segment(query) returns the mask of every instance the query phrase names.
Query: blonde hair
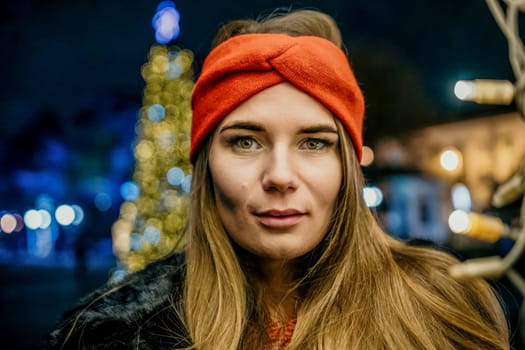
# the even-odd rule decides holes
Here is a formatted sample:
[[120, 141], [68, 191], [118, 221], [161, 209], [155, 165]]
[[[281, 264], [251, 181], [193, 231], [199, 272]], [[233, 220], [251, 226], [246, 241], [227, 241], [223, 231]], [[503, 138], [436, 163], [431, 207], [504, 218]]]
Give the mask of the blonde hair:
[[[507, 324], [498, 301], [488, 284], [483, 279], [474, 279], [467, 282], [456, 281], [448, 275], [447, 268], [458, 261], [447, 254], [427, 248], [409, 246], [392, 238], [382, 230], [373, 214], [366, 206], [361, 196], [364, 179], [349, 137], [340, 122], [336, 120], [340, 141], [339, 147], [343, 173], [343, 181], [330, 228], [321, 244], [299, 262], [304, 270], [298, 272], [296, 283], [290, 290], [299, 292], [300, 300], [297, 313], [297, 323], [288, 349], [440, 349], [509, 349]], [[261, 287], [224, 229], [215, 205], [212, 179], [208, 167], [210, 140], [197, 157], [193, 173], [192, 191], [186, 264], [186, 280], [182, 306], [187, 328], [195, 349], [262, 349], [270, 346], [266, 331], [265, 305], [261, 299]], [[316, 11], [302, 10], [258, 21], [246, 20], [231, 22], [220, 31], [215, 44], [233, 35], [260, 32], [279, 32], [294, 35], [315, 35], [319, 32], [341, 45], [339, 30], [331, 17]]]

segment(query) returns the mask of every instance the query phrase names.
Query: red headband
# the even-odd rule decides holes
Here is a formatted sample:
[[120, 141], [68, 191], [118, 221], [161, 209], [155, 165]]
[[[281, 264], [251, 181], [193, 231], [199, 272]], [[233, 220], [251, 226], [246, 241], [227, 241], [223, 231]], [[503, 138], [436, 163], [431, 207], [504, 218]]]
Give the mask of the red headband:
[[341, 121], [351, 138], [359, 161], [362, 153], [362, 127], [364, 115], [364, 99], [346, 56], [341, 49], [328, 40], [313, 36], [294, 37], [283, 34], [245, 34], [230, 38], [213, 49], [205, 60], [201, 74], [195, 85], [192, 96], [192, 107], [193, 111], [192, 122], [190, 160], [194, 163], [200, 148], [213, 131], [226, 116], [244, 101], [261, 91], [282, 82], [288, 82], [317, 100], [327, 108]]

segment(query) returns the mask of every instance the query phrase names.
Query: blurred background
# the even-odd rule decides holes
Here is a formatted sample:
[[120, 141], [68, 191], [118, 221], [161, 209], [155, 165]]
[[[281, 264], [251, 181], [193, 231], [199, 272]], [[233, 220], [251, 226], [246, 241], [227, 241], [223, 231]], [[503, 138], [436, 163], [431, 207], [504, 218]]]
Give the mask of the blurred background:
[[[509, 61], [508, 43], [483, 0], [373, 1], [358, 0], [292, 1], [255, 0], [241, 4], [237, 1], [156, 1], [78, 0], [7, 0], [0, 3], [0, 39], [3, 45], [0, 68], [0, 295], [0, 340], [3, 349], [37, 349], [40, 339], [51, 330], [60, 314], [73, 305], [78, 298], [106, 282], [111, 283], [182, 246], [180, 239], [192, 171], [186, 156], [190, 113], [188, 97], [212, 38], [220, 24], [230, 19], [268, 14], [276, 7], [321, 9], [334, 17], [340, 25], [350, 60], [366, 97], [364, 173], [369, 183], [363, 194], [389, 233], [398, 238], [449, 250], [461, 259], [507, 254], [514, 242], [506, 238], [485, 242], [455, 233], [449, 215], [458, 209], [495, 215], [510, 226], [517, 223], [521, 201], [517, 198], [496, 209], [490, 200], [496, 188], [516, 174], [525, 155], [525, 123], [514, 104], [478, 104], [456, 98], [454, 90], [457, 80], [488, 79], [516, 80]], [[522, 297], [504, 278], [492, 281], [503, 299], [514, 331]], [[520, 341], [515, 338], [516, 349], [521, 349]]]

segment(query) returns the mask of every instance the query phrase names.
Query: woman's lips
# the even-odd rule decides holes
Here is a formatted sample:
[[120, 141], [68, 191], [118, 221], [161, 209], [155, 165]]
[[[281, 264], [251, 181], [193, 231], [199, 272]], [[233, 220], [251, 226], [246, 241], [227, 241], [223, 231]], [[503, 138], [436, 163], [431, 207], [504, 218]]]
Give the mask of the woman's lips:
[[289, 209], [285, 210], [270, 210], [255, 214], [261, 224], [267, 227], [272, 228], [286, 228], [291, 227], [299, 223], [303, 218], [306, 214], [294, 209]]

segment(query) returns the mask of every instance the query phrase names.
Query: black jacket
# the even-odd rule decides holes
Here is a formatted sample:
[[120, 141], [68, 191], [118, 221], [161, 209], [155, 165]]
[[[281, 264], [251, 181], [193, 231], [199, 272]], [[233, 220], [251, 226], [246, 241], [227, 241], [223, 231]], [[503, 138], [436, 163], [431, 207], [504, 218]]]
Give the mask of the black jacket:
[[183, 279], [184, 271], [183, 256], [177, 254], [166, 259], [149, 265], [144, 270], [130, 275], [123, 281], [116, 285], [107, 285], [91, 293], [80, 301], [78, 305], [64, 314], [55, 330], [51, 332], [42, 349], [129, 349], [154, 350], [171, 349], [187, 346], [188, 342], [185, 330], [173, 307], [173, 303], [179, 302], [183, 291]]

